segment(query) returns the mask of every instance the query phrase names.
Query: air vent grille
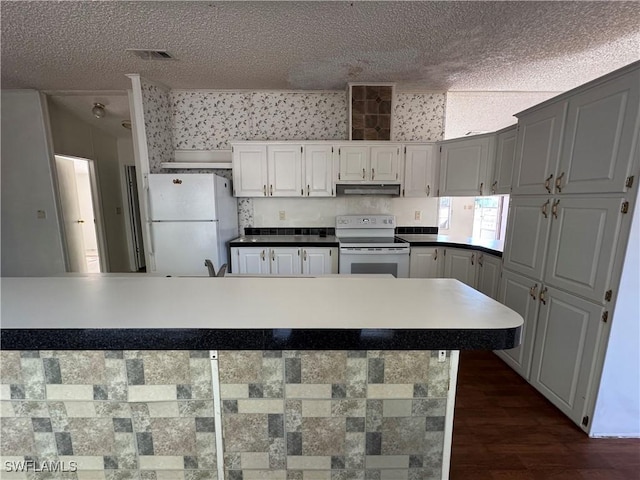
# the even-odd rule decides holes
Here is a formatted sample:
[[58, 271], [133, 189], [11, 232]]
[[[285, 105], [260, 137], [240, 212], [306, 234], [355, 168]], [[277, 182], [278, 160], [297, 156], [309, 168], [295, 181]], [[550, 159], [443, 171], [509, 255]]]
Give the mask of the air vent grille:
[[156, 50], [134, 49], [127, 49], [126, 51], [131, 53], [140, 58], [144, 60], [176, 60], [168, 51], [164, 50]]

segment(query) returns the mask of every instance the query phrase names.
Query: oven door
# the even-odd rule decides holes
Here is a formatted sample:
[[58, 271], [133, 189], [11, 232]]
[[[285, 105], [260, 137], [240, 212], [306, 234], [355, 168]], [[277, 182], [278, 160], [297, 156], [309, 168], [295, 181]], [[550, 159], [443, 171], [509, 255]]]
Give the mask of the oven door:
[[397, 278], [409, 278], [409, 266], [410, 258], [408, 249], [397, 250], [393, 249], [346, 247], [341, 247], [339, 259], [339, 274], [390, 274]]

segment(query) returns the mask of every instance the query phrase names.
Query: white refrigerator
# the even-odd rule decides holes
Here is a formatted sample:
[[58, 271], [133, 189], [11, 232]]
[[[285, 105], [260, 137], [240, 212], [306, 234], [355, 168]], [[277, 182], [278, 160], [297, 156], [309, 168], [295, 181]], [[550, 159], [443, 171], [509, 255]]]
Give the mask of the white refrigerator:
[[237, 200], [233, 197], [231, 181], [213, 174], [197, 174], [152, 174], [148, 175], [149, 211], [148, 222], [150, 229], [149, 272], [168, 275], [208, 276], [208, 270], [205, 264], [205, 259], [210, 259], [217, 271], [223, 264], [228, 263], [227, 242], [238, 236]]

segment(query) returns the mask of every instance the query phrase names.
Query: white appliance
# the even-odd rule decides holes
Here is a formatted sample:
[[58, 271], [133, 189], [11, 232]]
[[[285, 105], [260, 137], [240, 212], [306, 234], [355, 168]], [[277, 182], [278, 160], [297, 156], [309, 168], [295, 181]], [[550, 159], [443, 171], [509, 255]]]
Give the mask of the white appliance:
[[168, 275], [185, 275], [208, 276], [208, 270], [204, 260], [211, 259], [217, 271], [223, 264], [228, 263], [227, 242], [238, 235], [237, 201], [232, 195], [231, 181], [213, 174], [149, 174], [148, 181], [150, 241], [148, 271]]
[[395, 215], [345, 215], [336, 217], [336, 235], [339, 241], [339, 274], [391, 274], [397, 278], [409, 278], [410, 250], [410, 244], [395, 238]]

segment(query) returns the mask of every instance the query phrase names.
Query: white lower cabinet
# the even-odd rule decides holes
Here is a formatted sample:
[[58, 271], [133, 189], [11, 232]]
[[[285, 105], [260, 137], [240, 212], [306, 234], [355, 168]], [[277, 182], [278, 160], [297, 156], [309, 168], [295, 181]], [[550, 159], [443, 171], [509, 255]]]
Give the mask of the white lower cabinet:
[[440, 278], [443, 274], [442, 268], [443, 266], [444, 248], [440, 247], [412, 247], [410, 255], [410, 278]]
[[477, 252], [477, 282], [476, 286], [477, 290], [494, 299], [498, 299], [498, 291], [502, 264], [500, 258], [492, 255], [486, 254], [482, 252]]
[[443, 253], [444, 257], [443, 262], [444, 266], [443, 273], [443, 278], [455, 278], [475, 289], [477, 280], [476, 275], [477, 272], [476, 267], [478, 252], [471, 250], [450, 248], [446, 248]]
[[337, 273], [338, 269], [338, 252], [336, 247], [305, 248], [299, 247], [233, 247], [231, 251], [231, 261], [232, 273], [247, 275], [270, 275], [275, 276], [298, 275], [321, 275]]
[[586, 398], [594, 393], [589, 391], [593, 387], [595, 364], [600, 337], [602, 336], [604, 307], [575, 296], [550, 287], [544, 286], [539, 294], [540, 309], [534, 344], [530, 383], [564, 413], [576, 423], [586, 429], [590, 419], [585, 417], [586, 409]]

